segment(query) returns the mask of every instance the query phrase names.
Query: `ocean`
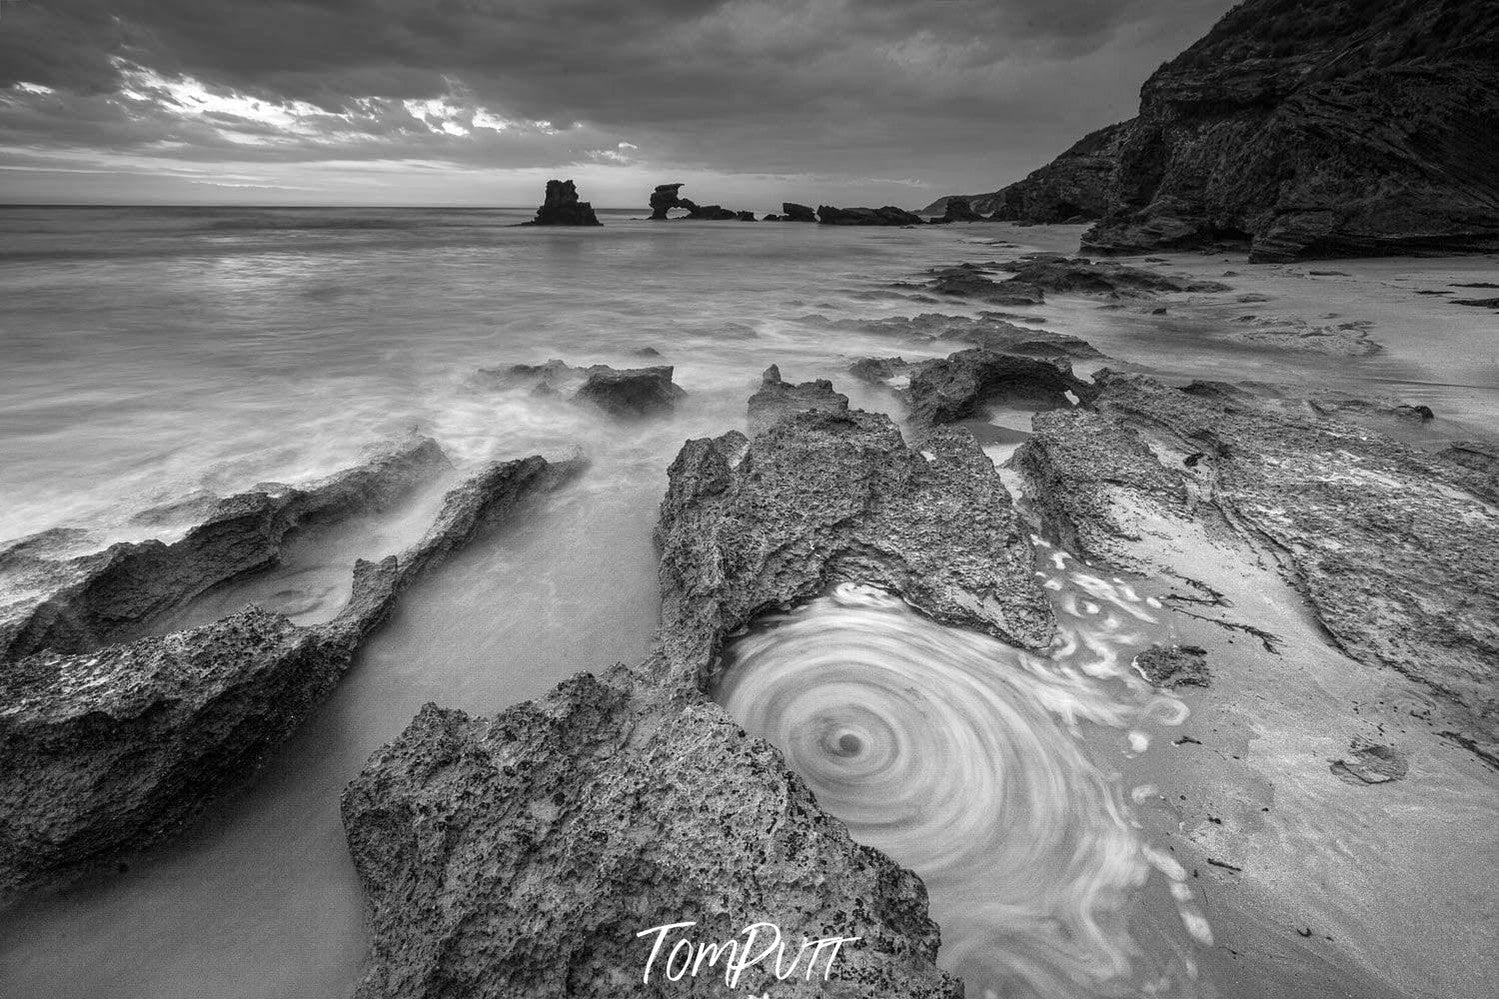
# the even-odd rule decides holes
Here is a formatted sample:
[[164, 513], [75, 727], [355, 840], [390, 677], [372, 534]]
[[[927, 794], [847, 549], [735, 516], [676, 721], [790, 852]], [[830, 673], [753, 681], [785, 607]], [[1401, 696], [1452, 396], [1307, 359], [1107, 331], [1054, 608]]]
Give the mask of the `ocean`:
[[[409, 595], [333, 695], [243, 793], [218, 806], [182, 839], [131, 859], [118, 871], [0, 915], [0, 995], [94, 997], [343, 995], [354, 983], [366, 945], [359, 892], [338, 820], [338, 793], [375, 748], [394, 737], [427, 700], [484, 714], [540, 694], [575, 671], [644, 658], [658, 614], [652, 529], [669, 462], [685, 440], [745, 427], [744, 401], [773, 362], [790, 382], [827, 377], [859, 407], [899, 413], [894, 396], [846, 375], [859, 356], [933, 357], [948, 351], [823, 320], [980, 311], [965, 301], [913, 301], [898, 285], [938, 266], [1076, 249], [1080, 228], [990, 224], [904, 229], [854, 229], [786, 223], [646, 222], [645, 211], [602, 211], [603, 229], [516, 228], [529, 209], [0, 208], [0, 543], [58, 527], [81, 527], [97, 545], [162, 535], [140, 512], [202, 492], [226, 495], [268, 481], [301, 483], [355, 463], [365, 447], [414, 428], [439, 440], [461, 472], [498, 457], [587, 455], [593, 466], [577, 486], [534, 508], [490, 542], [465, 552]], [[1499, 430], [1499, 361], [1494, 313], [1417, 293], [1495, 278], [1493, 257], [1376, 260], [1254, 268], [1239, 257], [1169, 256], [1166, 268], [1228, 282], [1235, 294], [1168, 305], [1067, 296], [1019, 312], [1091, 341], [1113, 365], [1174, 378], [1248, 379], [1430, 405], [1438, 419], [1395, 431], [1423, 448]], [[482, 370], [552, 359], [626, 367], [668, 363], [688, 396], [671, 418], [628, 425], [485, 375]], [[355, 556], [392, 552], [423, 523], [416, 513], [354, 537], [332, 537], [301, 571], [323, 588], [301, 614], [313, 621], [340, 601], [337, 585]], [[1233, 337], [1248, 316], [1363, 326], [1382, 349], [1366, 356], [1327, 356]], [[1027, 413], [994, 416], [1006, 433], [991, 453], [1000, 461], [1027, 427]]]

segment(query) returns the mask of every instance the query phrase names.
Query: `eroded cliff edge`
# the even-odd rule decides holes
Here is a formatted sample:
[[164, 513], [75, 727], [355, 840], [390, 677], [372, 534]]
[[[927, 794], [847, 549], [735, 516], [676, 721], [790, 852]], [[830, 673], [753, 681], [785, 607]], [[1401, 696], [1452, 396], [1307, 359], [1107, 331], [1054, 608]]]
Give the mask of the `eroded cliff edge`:
[[1138, 117], [1088, 137], [1048, 166], [975, 204], [1006, 209], [999, 217], [1038, 222], [1064, 221], [1056, 204], [1102, 220], [1084, 236], [1084, 251], [1129, 253], [1169, 248], [1205, 249], [1223, 242], [1247, 241], [1253, 261], [1499, 248], [1499, 173], [1492, 160], [1499, 138], [1499, 7], [1460, 0], [1317, 0], [1247, 0], [1226, 14], [1207, 35], [1154, 73], [1142, 87]]

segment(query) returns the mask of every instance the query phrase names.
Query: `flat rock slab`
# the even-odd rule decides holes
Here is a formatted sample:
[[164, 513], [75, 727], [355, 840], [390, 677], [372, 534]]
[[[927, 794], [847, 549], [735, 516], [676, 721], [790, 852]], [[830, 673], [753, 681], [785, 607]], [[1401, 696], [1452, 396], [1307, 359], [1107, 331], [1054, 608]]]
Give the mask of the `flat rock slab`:
[[1094, 378], [1102, 391], [1090, 410], [1042, 412], [1034, 420], [1035, 435], [1014, 456], [1029, 498], [1049, 534], [1080, 556], [1151, 570], [1134, 559], [1135, 543], [1171, 520], [1200, 522], [1241, 549], [1279, 562], [1283, 575], [1303, 594], [1331, 642], [1360, 663], [1388, 666], [1426, 686], [1441, 707], [1445, 734], [1494, 766], [1499, 758], [1499, 513], [1485, 497], [1491, 478], [1463, 464], [1424, 454], [1364, 426], [1318, 414], [1305, 404], [1197, 385], [1177, 390], [1145, 377], [1103, 371]]

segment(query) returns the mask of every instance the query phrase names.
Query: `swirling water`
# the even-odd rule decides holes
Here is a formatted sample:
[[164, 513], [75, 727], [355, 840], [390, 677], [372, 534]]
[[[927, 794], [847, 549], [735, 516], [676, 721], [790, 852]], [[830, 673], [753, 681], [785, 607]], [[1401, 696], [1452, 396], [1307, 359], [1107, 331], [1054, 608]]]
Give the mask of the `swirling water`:
[[[1167, 636], [1169, 626], [1159, 602], [1054, 550], [1040, 571], [1057, 595], [1059, 638], [1047, 656], [1033, 655], [983, 635], [936, 624], [882, 591], [850, 584], [787, 615], [764, 622], [727, 649], [715, 696], [749, 730], [778, 746], [824, 807], [847, 823], [853, 838], [882, 850], [923, 876], [942, 935], [941, 964], [964, 978], [971, 995], [994, 998], [1196, 994], [1190, 942], [1211, 943], [1211, 933], [1174, 861], [1147, 842], [1132, 816], [1128, 791], [1109, 768], [1108, 754], [1145, 752], [1153, 730], [1185, 720], [1184, 703], [1147, 685], [1129, 666], [1134, 653]], [[1175, 925], [1140, 907], [1141, 889], [1152, 875], [1170, 885], [1180, 920]]]
[[[395, 736], [425, 700], [485, 713], [539, 694], [574, 671], [644, 656], [658, 615], [651, 531], [668, 464], [684, 439], [744, 426], [744, 400], [770, 362], [794, 380], [829, 376], [860, 407], [899, 413], [896, 399], [845, 376], [851, 358], [899, 353], [911, 360], [948, 351], [808, 320], [976, 310], [962, 302], [913, 302], [888, 287], [931, 266], [1075, 246], [1078, 231], [999, 227], [863, 230], [794, 225], [649, 224], [617, 211], [590, 232], [510, 228], [529, 213], [502, 210], [3, 208], [0, 215], [0, 543], [60, 525], [85, 528], [96, 545], [158, 533], [134, 518], [143, 509], [205, 490], [223, 495], [265, 481], [301, 482], [351, 464], [365, 445], [413, 427], [439, 439], [463, 472], [487, 459], [584, 451], [594, 462], [584, 480], [461, 556], [409, 596], [334, 693], [243, 794], [222, 803], [177, 842], [128, 858], [124, 869], [0, 914], [0, 994], [9, 997], [338, 996], [353, 984], [365, 946], [359, 895], [338, 823], [337, 794], [374, 748]], [[1147, 604], [1059, 554], [1045, 565], [1068, 637], [1049, 657], [1032, 657], [931, 623], [875, 597], [808, 609], [836, 637], [808, 653], [845, 671], [831, 692], [785, 662], [799, 618], [744, 642], [789, 690], [735, 709], [756, 712], [860, 836], [924, 872], [946, 937], [945, 958], [978, 980], [1051, 994], [1189, 988], [1190, 908], [1169, 867], [1132, 828], [1128, 792], [1109, 766], [1121, 750], [1136, 754], [1170, 713], [1129, 678], [1127, 652], [1164, 624]], [[1185, 377], [1289, 378], [1354, 388], [1379, 381], [1443, 412], [1451, 404], [1494, 423], [1496, 392], [1471, 387], [1491, 366], [1460, 372], [1421, 326], [1377, 330], [1388, 351], [1353, 363], [1224, 347], [1195, 329], [1064, 297], [1029, 312], [1110, 352]], [[630, 427], [478, 376], [479, 368], [551, 358], [622, 365], [669, 363], [691, 395], [673, 418]], [[418, 509], [351, 536], [303, 540], [281, 574], [205, 602], [194, 613], [216, 613], [269, 593], [316, 616], [338, 600], [353, 557], [394, 551], [423, 520]], [[883, 819], [866, 796], [873, 786], [909, 807]]]

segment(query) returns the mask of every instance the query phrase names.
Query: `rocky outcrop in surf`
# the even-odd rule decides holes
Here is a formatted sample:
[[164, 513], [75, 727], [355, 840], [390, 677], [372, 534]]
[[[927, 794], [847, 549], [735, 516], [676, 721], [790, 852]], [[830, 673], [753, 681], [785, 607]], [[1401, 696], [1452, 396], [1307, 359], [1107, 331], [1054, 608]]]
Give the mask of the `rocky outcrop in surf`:
[[849, 404], [848, 397], [835, 391], [830, 380], [820, 379], [799, 384], [783, 382], [778, 365], [772, 365], [764, 372], [759, 390], [749, 398], [748, 409], [749, 425], [752, 434], [768, 428], [784, 416], [794, 412], [817, 410], [832, 412], [847, 412]]
[[[876, 851], [857, 845], [825, 814], [780, 754], [733, 722], [707, 694], [725, 640], [767, 610], [798, 605], [844, 579], [883, 585], [940, 620], [979, 629], [1030, 649], [1045, 646], [1054, 628], [1050, 608], [1033, 575], [1028, 540], [993, 465], [965, 431], [938, 429], [916, 449], [880, 414], [820, 409], [791, 411], [752, 438], [737, 432], [688, 442], [672, 465], [657, 532], [661, 553], [662, 624], [652, 656], [641, 665], [573, 679], [548, 696], [485, 719], [428, 706], [396, 742], [377, 753], [344, 795], [343, 812], [354, 862], [366, 891], [374, 944], [360, 996], [500, 995], [611, 997], [638, 987], [649, 947], [635, 935], [660, 922], [690, 920], [699, 939], [728, 940], [752, 919], [777, 923], [793, 936], [838, 933], [863, 937], [832, 967], [831, 984], [794, 978], [779, 984], [764, 966], [749, 969], [740, 986], [795, 995], [958, 997], [962, 985], [935, 967], [937, 937], [920, 880]], [[672, 985], [687, 995], [719, 994], [723, 982], [704, 974]]]
[[919, 215], [893, 206], [885, 206], [877, 209], [864, 207], [844, 208], [822, 205], [817, 210], [817, 217], [821, 224], [828, 225], [857, 226], [907, 226], [924, 224], [926, 220]]
[[965, 344], [1003, 353], [1049, 358], [1095, 359], [1105, 356], [1082, 338], [1028, 325], [1020, 325], [1005, 317], [1021, 318], [1028, 323], [1036, 318], [998, 312], [982, 312], [975, 317], [925, 313], [912, 317], [896, 316], [873, 319], [832, 319], [819, 315], [804, 316], [800, 321], [809, 325], [887, 335], [915, 344], [931, 346], [942, 344]]
[[1197, 383], [1177, 390], [1145, 377], [1103, 371], [1094, 376], [1101, 393], [1089, 408], [1039, 413], [1034, 420], [1035, 434], [1013, 458], [1047, 534], [1079, 556], [1148, 571], [1163, 557], [1146, 541], [1166, 524], [1198, 525], [1225, 539], [1221, 558], [1241, 558], [1251, 565], [1269, 552], [1303, 596], [1334, 645], [1359, 663], [1392, 668], [1428, 689], [1441, 717], [1439, 731], [1499, 767], [1499, 704], [1493, 695], [1499, 675], [1499, 517], [1485, 497], [1492, 484], [1479, 469], [1420, 452], [1361, 425], [1317, 413], [1300, 400], [1267, 398], [1231, 386]]
[[1423, 251], [1492, 250], [1499, 246], [1499, 183], [1490, 152], [1499, 142], [1499, 14], [1489, 5], [1453, 1], [1374, 0], [1361, 4], [1251, 0], [1230, 10], [1207, 35], [1154, 73], [1142, 87], [1138, 118], [1088, 137], [1051, 165], [991, 197], [1015, 207], [1014, 219], [1055, 221], [1053, 194], [1089, 212], [1103, 204], [1102, 220], [1083, 238], [1086, 251], [1132, 254], [1162, 248], [1208, 249], [1225, 241], [1249, 244], [1250, 259], [1263, 262]]
[[302, 488], [269, 483], [245, 493], [208, 502], [199, 522], [176, 541], [121, 542], [91, 553], [59, 557], [54, 538], [25, 539], [0, 550], [0, 584], [7, 592], [27, 594], [0, 607], [0, 662], [14, 661], [41, 651], [76, 655], [139, 637], [141, 628], [215, 585], [275, 562], [288, 535], [298, 528], [380, 511], [403, 499], [450, 465], [440, 447], [430, 438], [417, 436], [380, 447], [361, 465]]
[[[433, 525], [418, 543], [398, 555], [355, 564], [352, 597], [334, 620], [305, 628], [253, 606], [204, 627], [106, 645], [113, 632], [38, 631], [17, 649], [36, 644], [38, 650], [0, 665], [0, 901], [28, 889], [52, 885], [181, 830], [217, 795], [243, 782], [332, 689], [366, 636], [384, 620], [401, 592], [528, 495], [553, 488], [581, 470], [578, 461], [554, 465], [537, 457], [492, 465], [448, 493]], [[261, 507], [272, 522], [300, 503], [325, 515], [354, 512], [353, 495], [369, 497], [406, 477], [367, 468], [336, 477], [319, 489], [293, 491], [290, 506], [237, 497], [233, 509]], [[176, 554], [207, 560], [203, 538], [233, 529], [251, 556], [222, 566], [262, 566], [287, 531], [254, 532], [232, 518], [218, 517], [188, 537], [200, 539]], [[103, 574], [109, 592], [116, 606], [145, 606], [173, 587], [166, 553], [146, 564], [162, 576]], [[426, 442], [415, 449], [429, 466], [446, 460]], [[131, 589], [139, 588], [145, 599], [131, 600]], [[94, 614], [103, 605], [80, 602]]]
[[601, 226], [589, 202], [581, 202], [573, 180], [548, 180], [546, 188], [544, 203], [538, 208], [535, 219], [521, 224], [527, 226]]
[[627, 419], [644, 417], [672, 410], [687, 393], [672, 381], [674, 366], [662, 365], [644, 368], [591, 370], [586, 380], [573, 397], [576, 401], [592, 404], [614, 417]]
[[1093, 386], [1073, 376], [1069, 362], [1064, 358], [1045, 360], [974, 348], [916, 366], [903, 393], [913, 425], [927, 427], [954, 422], [976, 414], [985, 404], [1004, 404], [1026, 408], [1072, 407], [1096, 394]]
[[681, 209], [688, 212], [686, 218], [722, 221], [756, 221], [753, 212], [732, 210], [719, 205], [699, 205], [693, 201], [679, 196], [679, 191], [683, 183], [657, 185], [650, 198], [651, 220], [667, 220], [669, 211], [673, 209]]
[[616, 419], [636, 419], [670, 412], [687, 393], [673, 382], [674, 366], [666, 365], [622, 369], [602, 364], [573, 366], [560, 359], [551, 359], [541, 364], [516, 364], [501, 368], [479, 369], [479, 375], [488, 380], [509, 386], [530, 384], [533, 395], [566, 396], [573, 402], [594, 406]]
[[937, 210], [942, 212], [941, 216], [930, 220], [931, 224], [949, 224], [957, 222], [970, 222], [985, 221], [984, 217], [973, 208], [968, 198], [964, 196], [950, 196], [942, 200], [942, 207]]
[[783, 203], [782, 207], [783, 211], [782, 220], [789, 221], [815, 223], [817, 219], [816, 211], [809, 206], [793, 203]]

